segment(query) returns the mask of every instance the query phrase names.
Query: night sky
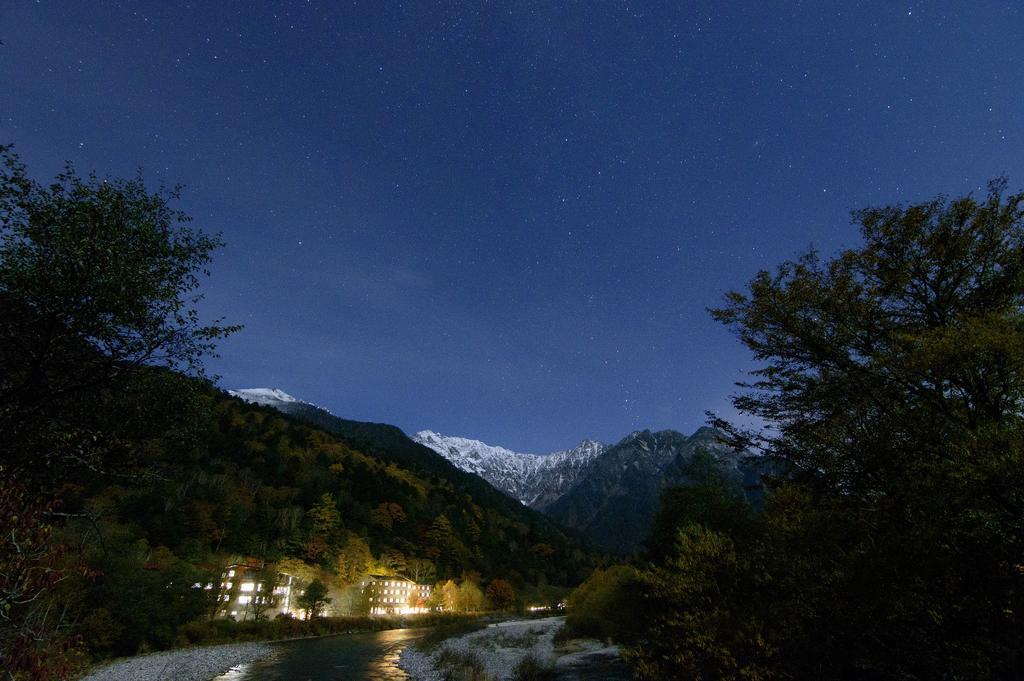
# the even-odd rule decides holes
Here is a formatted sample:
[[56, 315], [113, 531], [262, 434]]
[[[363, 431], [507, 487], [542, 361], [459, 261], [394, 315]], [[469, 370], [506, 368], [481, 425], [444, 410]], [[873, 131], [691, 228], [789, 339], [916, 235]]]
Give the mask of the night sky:
[[826, 253], [858, 242], [850, 209], [980, 190], [988, 178], [1006, 173], [1013, 189], [1024, 187], [1024, 8], [1019, 2], [840, 3], [412, 2], [172, 3], [5, 0], [0, 9], [0, 142], [12, 142], [37, 179], [50, 179], [66, 159], [103, 175], [143, 173], [151, 185], [185, 183], [183, 207], [204, 230], [222, 232], [228, 244], [216, 257], [202, 310], [247, 328], [222, 345], [222, 357], [209, 365], [224, 387], [277, 387], [348, 418], [394, 423], [409, 432], [427, 428], [539, 453], [572, 445], [585, 436], [612, 441], [640, 428], [696, 429], [709, 408], [729, 416], [728, 395], [750, 365], [749, 354], [705, 312], [726, 292], [814, 243]]

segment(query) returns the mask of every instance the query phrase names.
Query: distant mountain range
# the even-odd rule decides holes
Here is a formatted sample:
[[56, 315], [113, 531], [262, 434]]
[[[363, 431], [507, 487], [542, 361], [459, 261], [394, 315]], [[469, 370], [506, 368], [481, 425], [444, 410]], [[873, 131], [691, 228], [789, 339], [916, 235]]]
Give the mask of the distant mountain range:
[[598, 545], [609, 551], [627, 553], [638, 550], [647, 534], [657, 510], [662, 491], [669, 485], [688, 484], [687, 465], [698, 451], [708, 452], [716, 459], [725, 478], [730, 481], [737, 494], [756, 502], [760, 492], [760, 467], [721, 443], [718, 431], [704, 426], [689, 437], [673, 430], [633, 432], [612, 446], [586, 439], [576, 448], [543, 455], [525, 454], [466, 438], [440, 435], [431, 431], [420, 431], [411, 438], [436, 451], [460, 468], [478, 475], [502, 491], [570, 527], [583, 531]]
[[542, 509], [554, 502], [575, 486], [590, 463], [607, 449], [607, 445], [591, 440], [584, 440], [574, 448], [543, 455], [520, 453], [467, 438], [441, 435], [425, 429], [411, 436], [413, 440], [433, 449], [461, 469], [479, 475], [500, 490], [531, 507]]
[[[704, 426], [688, 437], [674, 430], [633, 432], [612, 446], [587, 438], [574, 448], [541, 455], [517, 452], [469, 438], [443, 435], [426, 429], [411, 436], [412, 441], [437, 453], [460, 470], [473, 474], [510, 497], [553, 518], [565, 526], [584, 532], [599, 547], [615, 553], [630, 553], [639, 550], [650, 529], [664, 488], [691, 482], [687, 476], [688, 464], [700, 450], [711, 454], [738, 494], [756, 503], [761, 495], [760, 479], [765, 466], [722, 444], [716, 430]], [[237, 397], [309, 419], [323, 426], [324, 419], [353, 424], [276, 389], [247, 389], [230, 392]]]

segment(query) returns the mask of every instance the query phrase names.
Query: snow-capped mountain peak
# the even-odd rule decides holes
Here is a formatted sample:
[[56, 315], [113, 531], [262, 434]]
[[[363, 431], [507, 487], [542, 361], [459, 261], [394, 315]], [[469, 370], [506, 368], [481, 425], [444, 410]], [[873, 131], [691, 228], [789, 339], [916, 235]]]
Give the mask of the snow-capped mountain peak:
[[413, 435], [412, 439], [437, 452], [460, 469], [480, 476], [502, 491], [525, 503], [524, 496], [526, 492], [523, 484], [529, 472], [536, 464], [538, 457], [530, 454], [515, 452], [502, 447], [489, 445], [481, 441], [453, 436], [447, 436], [425, 429]]
[[413, 435], [412, 439], [433, 449], [443, 455], [479, 462], [496, 460], [510, 462], [514, 465], [520, 467], [528, 466], [535, 457], [531, 454], [520, 453], [498, 446], [493, 446], [477, 440], [453, 436], [445, 436], [430, 430], [424, 430]]
[[265, 388], [251, 388], [247, 389], [228, 390], [229, 394], [251, 403], [267, 406], [274, 406], [279, 403], [286, 403], [299, 402], [298, 399], [279, 389]]
[[444, 435], [425, 429], [413, 435], [412, 439], [436, 451], [459, 468], [482, 477], [498, 489], [528, 505], [539, 508], [547, 505], [572, 488], [587, 465], [604, 451], [606, 445], [592, 440], [585, 440], [574, 448], [542, 455], [517, 452], [469, 438]]

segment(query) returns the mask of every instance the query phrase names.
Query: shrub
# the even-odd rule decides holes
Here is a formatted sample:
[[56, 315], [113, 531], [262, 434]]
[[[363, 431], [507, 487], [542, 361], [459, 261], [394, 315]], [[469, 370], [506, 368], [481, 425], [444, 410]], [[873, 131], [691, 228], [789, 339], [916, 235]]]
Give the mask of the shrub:
[[441, 674], [444, 681], [490, 681], [483, 663], [478, 657], [471, 653], [444, 649], [438, 655], [436, 659], [436, 665]]
[[565, 625], [557, 635], [558, 640], [585, 637], [628, 641], [639, 628], [639, 621], [641, 616], [639, 603], [640, 585], [638, 574], [634, 568], [627, 566], [613, 566], [604, 570], [596, 570], [569, 597], [567, 604], [568, 612]]
[[512, 677], [513, 681], [552, 681], [557, 677], [554, 665], [542, 661], [532, 655], [527, 655], [515, 667]]

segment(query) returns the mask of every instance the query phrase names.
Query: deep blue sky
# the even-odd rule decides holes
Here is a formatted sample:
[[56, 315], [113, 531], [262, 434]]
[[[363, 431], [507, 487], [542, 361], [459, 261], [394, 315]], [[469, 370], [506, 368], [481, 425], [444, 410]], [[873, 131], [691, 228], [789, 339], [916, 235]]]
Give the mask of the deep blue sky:
[[813, 243], [828, 253], [858, 240], [847, 216], [852, 208], [976, 190], [990, 177], [1007, 173], [1014, 189], [1024, 186], [1024, 15], [1020, 2], [839, 3], [411, 2], [216, 2], [6, 2], [0, 8], [0, 141], [13, 142], [34, 175], [47, 180], [66, 159], [101, 174], [126, 175], [141, 167], [149, 181], [186, 184], [183, 206], [203, 229], [222, 232], [229, 246], [217, 256], [203, 311], [246, 326], [210, 365], [225, 387], [276, 386], [343, 416], [469, 436], [530, 452], [570, 446], [585, 436], [612, 440], [641, 427], [695, 430], [707, 408], [729, 414], [727, 397], [749, 363], [746, 351], [705, 313], [725, 292]]

